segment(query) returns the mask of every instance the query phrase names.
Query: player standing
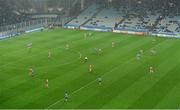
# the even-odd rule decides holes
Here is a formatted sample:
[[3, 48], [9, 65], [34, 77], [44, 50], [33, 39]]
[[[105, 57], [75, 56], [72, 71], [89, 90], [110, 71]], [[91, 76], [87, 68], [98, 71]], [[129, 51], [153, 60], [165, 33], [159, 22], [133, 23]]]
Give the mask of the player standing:
[[66, 43], [65, 48], [68, 50], [70, 46], [68, 45], [70, 44]]
[[102, 55], [102, 49], [100, 47], [98, 50], [98, 55]]
[[155, 49], [151, 49], [150, 52], [151, 55], [156, 55], [156, 53]]
[[144, 52], [144, 50], [142, 48], [139, 52], [141, 53], [139, 54], [143, 54]]
[[27, 48], [30, 49], [32, 48], [32, 43], [28, 43], [30, 44], [27, 44]]
[[98, 48], [94, 48], [94, 51], [97, 56], [99, 52], [98, 53]]
[[49, 88], [49, 80], [47, 78], [45, 81], [45, 87], [48, 88]]
[[115, 46], [115, 42], [113, 40], [112, 44], [112, 48], [116, 47]]
[[29, 51], [30, 53], [32, 49], [32, 45], [34, 44], [30, 43], [26, 45], [28, 46], [27, 47]]
[[89, 67], [89, 72], [92, 72], [93, 68], [92, 64], [90, 64]]
[[140, 60], [141, 56], [142, 55], [138, 53], [136, 56], [136, 59], [139, 60]]
[[48, 53], [48, 58], [50, 59], [52, 55], [50, 51]]
[[102, 83], [102, 77], [98, 77], [98, 79], [97, 79], [100, 86]]
[[150, 65], [149, 71], [150, 73], [154, 73], [154, 68], [151, 66]]
[[69, 98], [68, 92], [66, 90], [64, 97], [64, 101], [67, 102]]
[[89, 35], [90, 38], [92, 35], [92, 33], [91, 32], [88, 33]]
[[88, 57], [85, 57], [84, 61], [87, 62], [88, 61]]

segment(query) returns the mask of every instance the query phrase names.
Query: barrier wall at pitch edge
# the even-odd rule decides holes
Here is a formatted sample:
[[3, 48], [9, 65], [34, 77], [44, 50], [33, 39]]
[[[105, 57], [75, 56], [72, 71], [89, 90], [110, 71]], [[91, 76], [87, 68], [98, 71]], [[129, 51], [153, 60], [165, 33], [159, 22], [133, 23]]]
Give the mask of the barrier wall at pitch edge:
[[105, 32], [113, 31], [109, 28], [100, 28], [88, 27], [82, 26], [84, 27], [80, 27], [80, 29], [85, 30], [100, 31]]
[[69, 25], [65, 25], [64, 28], [72, 29], [76, 29], [89, 30], [95, 31], [110, 32], [120, 33], [127, 34], [142, 35], [148, 35], [161, 37], [176, 38], [180, 38], [180, 33], [161, 33], [155, 32], [157, 33], [153, 32], [149, 32], [146, 30], [142, 31], [142, 32], [139, 30], [135, 31], [131, 30], [118, 29], [114, 30], [112, 28], [100, 27], [96, 27], [84, 26], [78, 27], [80, 26]]
[[39, 32], [43, 29], [45, 28], [43, 27], [39, 27], [41, 28], [30, 29], [25, 31], [25, 33], [38, 32]]
[[117, 30], [113, 30], [113, 32], [118, 33], [128, 34], [141, 35], [145, 35], [146, 33], [145, 32], [141, 32], [129, 31]]
[[156, 33], [150, 33], [152, 34], [148, 34], [154, 36], [162, 37], [175, 38], [180, 38], [180, 34], [168, 34]]
[[[8, 33], [4, 33], [3, 35], [0, 35], [0, 40], [1, 40], [13, 37], [20, 35], [22, 34], [18, 32], [6, 32]], [[38, 32], [43, 31], [41, 30], [45, 28], [44, 27], [40, 27], [40, 28], [29, 29], [25, 30], [25, 33]]]

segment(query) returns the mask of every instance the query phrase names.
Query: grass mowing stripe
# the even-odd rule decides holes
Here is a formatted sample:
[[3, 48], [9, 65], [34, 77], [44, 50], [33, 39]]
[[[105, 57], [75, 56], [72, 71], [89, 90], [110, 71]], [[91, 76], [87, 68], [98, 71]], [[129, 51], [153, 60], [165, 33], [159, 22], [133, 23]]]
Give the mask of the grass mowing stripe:
[[[136, 45], [137, 47], [137, 42], [140, 42], [138, 41], [135, 42], [129, 46], [133, 45]], [[144, 40], [146, 40], [145, 38]], [[148, 42], [149, 42], [149, 41], [148, 40]], [[144, 43], [144, 42], [143, 41], [143, 43]], [[145, 43], [146, 43], [146, 42], [145, 41]]]
[[177, 95], [175, 94], [179, 94], [180, 90], [180, 83], [178, 83], [166, 96], [155, 108], [162, 109], [173, 109], [171, 108], [175, 109], [179, 109], [180, 107], [180, 102], [179, 104], [180, 100], [180, 97]]
[[[10, 100], [10, 98], [7, 99]], [[72, 63], [71, 61], [70, 63]], [[64, 63], [63, 65], [65, 65]], [[15, 88], [17, 88], [16, 86]], [[74, 62], [74, 61], [73, 60], [73, 62]], [[66, 62], [66, 64], [67, 64], [67, 63]], [[18, 84], [18, 86], [19, 86], [19, 85]], [[6, 89], [7, 89], [7, 88], [6, 87]], [[16, 93], [16, 95], [17, 95], [17, 94]]]
[[[177, 63], [176, 59], [169, 59], [165, 63], [165, 59], [172, 57], [176, 54], [175, 49], [164, 51], [169, 48], [180, 48], [178, 45], [179, 40], [175, 40], [162, 38], [157, 38], [145, 37], [141, 38], [133, 35], [125, 35], [110, 33], [92, 32], [93, 36], [88, 38], [88, 40], [83, 40], [83, 34], [88, 31], [67, 30], [56, 30], [48, 32], [28, 34], [27, 37], [17, 38], [6, 42], [1, 42], [0, 45], [6, 46], [0, 49], [5, 54], [7, 54], [6, 48], [14, 51], [23, 45], [25, 45], [27, 41], [36, 41], [34, 50], [31, 55], [38, 53], [41, 50], [48, 50], [51, 48], [57, 47], [65, 45], [65, 42], [70, 42], [73, 49], [79, 50], [82, 54], [82, 57], [87, 56], [89, 57], [89, 62], [84, 64], [79, 61], [69, 64], [61, 66], [58, 66], [59, 62], [61, 64], [67, 61], [68, 62], [79, 56], [72, 52], [65, 52], [65, 54], [54, 52], [54, 59], [51, 61], [46, 61], [46, 57], [47, 52], [24, 60], [27, 62], [21, 61], [5, 67], [1, 68], [0, 78], [2, 87], [0, 90], [0, 108], [46, 108], [49, 104], [58, 100], [58, 98], [63, 97], [64, 91], [68, 90], [70, 94], [79, 89], [97, 78], [97, 76], [102, 75], [109, 71], [115, 67], [119, 66], [117, 69], [109, 73], [103, 77], [103, 85], [107, 85], [105, 86], [99, 87], [95, 82], [80, 90], [71, 96], [68, 103], [64, 103], [60, 102], [56, 104], [51, 108], [100, 108], [126, 108], [132, 105], [143, 93], [151, 87], [158, 81], [165, 76], [170, 68], [174, 67], [174, 71], [178, 69]], [[118, 100], [122, 96], [127, 95], [132, 96], [133, 92], [127, 91], [131, 88], [130, 90], [136, 90], [143, 86], [147, 87], [143, 91], [138, 93], [138, 96], [131, 99], [127, 98], [126, 105], [122, 107], [122, 103], [108, 104]], [[33, 78], [29, 78], [27, 75], [18, 73], [27, 73], [26, 69], [15, 69], [19, 67], [26, 68], [27, 64], [35, 65], [38, 74]], [[24, 56], [29, 57], [24, 52], [16, 51], [14, 55], [8, 54], [7, 57], [1, 57], [2, 61], [0, 64], [4, 64], [6, 62], [13, 62], [10, 60]], [[103, 94], [108, 93], [102, 90], [111, 91], [106, 88], [112, 89], [115, 83], [120, 83], [120, 84], [113, 88], [127, 85], [125, 89], [122, 88], [116, 89], [108, 94], [109, 99], [113, 100], [104, 100], [99, 101], [92, 98], [94, 96], [99, 95], [96, 99], [99, 97], [103, 98]], [[148, 80], [145, 80], [148, 75], [144, 75], [143, 77], [139, 78], [146, 71], [147, 67], [152, 64], [157, 68], [156, 72], [161, 74], [156, 74]], [[158, 52], [156, 56], [148, 56], [148, 52], [150, 47], [155, 45], [150, 42], [154, 39], [158, 40], [154, 43], [157, 44], [155, 48]], [[135, 60], [135, 56], [140, 49], [144, 49], [146, 53], [141, 57], [142, 61], [136, 62]], [[104, 54], [101, 56], [96, 56], [92, 50], [95, 47], [103, 49]], [[87, 67], [91, 62], [94, 66], [95, 71], [91, 74], [87, 74]], [[43, 83], [45, 78], [49, 78], [50, 82], [50, 88], [45, 90]], [[121, 84], [125, 79], [118, 80], [120, 77], [133, 80], [123, 84]], [[113, 40], [117, 43], [115, 48], [110, 47]], [[173, 108], [177, 102], [169, 102], [169, 105]], [[112, 94], [116, 94], [119, 89], [123, 91], [117, 95]], [[134, 59], [125, 65], [123, 64], [131, 59]], [[171, 87], [178, 81], [172, 81]], [[159, 102], [166, 103], [161, 101], [166, 97], [159, 99]], [[174, 78], [167, 78], [171, 81]], [[49, 65], [45, 68], [46, 63]], [[65, 58], [69, 56], [69, 60]], [[144, 102], [141, 104], [145, 104], [148, 102]], [[163, 107], [162, 103], [159, 107]], [[144, 82], [141, 86], [141, 81]], [[59, 49], [52, 49], [55, 51]], [[161, 87], [164, 89], [165, 85]], [[65, 35], [64, 33], [70, 33]], [[43, 66], [44, 68], [38, 68]], [[10, 67], [16, 67], [14, 69]], [[135, 69], [138, 72], [134, 72]], [[118, 74], [120, 70], [121, 74]], [[141, 87], [136, 87], [135, 85], [139, 86]], [[93, 103], [96, 106], [92, 106]], [[143, 70], [140, 69], [142, 66]], [[55, 65], [54, 67], [50, 65]], [[174, 44], [174, 46], [170, 45]], [[176, 93], [177, 97], [178, 93]]]
[[[137, 72], [138, 71], [130, 72], [134, 70], [139, 70], [136, 68], [141, 68], [143, 65], [147, 63], [148, 62], [143, 62], [142, 64], [138, 63], [140, 64], [131, 64], [133, 65], [136, 65], [134, 66], [130, 66], [132, 65], [130, 64], [126, 65], [127, 66], [129, 67], [128, 70], [124, 71], [123, 70], [125, 69], [121, 68], [120, 67], [121, 73], [129, 73], [123, 77], [120, 77], [120, 80], [117, 76], [119, 75], [116, 73], [118, 75], [112, 74], [111, 74], [112, 76], [111, 77], [109, 76], [109, 78], [113, 78], [112, 77], [113, 75], [115, 78], [116, 79], [110, 79], [113, 81], [112, 84], [102, 90], [92, 97], [90, 98], [92, 99], [88, 99], [87, 102], [84, 103], [78, 107], [76, 108], [82, 108], [86, 106], [84, 105], [90, 105], [86, 108], [93, 108], [93, 106], [96, 106], [96, 108], [101, 108], [107, 103], [113, 99], [115, 99], [113, 98], [117, 96], [116, 95], [121, 93], [122, 91], [126, 90], [126, 88], [130, 87], [132, 84], [145, 75], [144, 72], [145, 71]], [[91, 102], [91, 105], [89, 101], [93, 100], [94, 99], [96, 98], [103, 100], [107, 100], [106, 102], [100, 101]], [[116, 87], [121, 87], [116, 91], [112, 92], [112, 90], [116, 90], [115, 86]], [[105, 98], [103, 98], [100, 96], [103, 96], [100, 94], [104, 94]], [[134, 75], [132, 79], [131, 77], [132, 77], [132, 73], [137, 75]], [[141, 73], [141, 77], [139, 76]], [[141, 67], [138, 66], [142, 65], [141, 66]], [[129, 69], [131, 71], [128, 71]], [[107, 83], [110, 84], [110, 83], [111, 82]], [[108, 95], [105, 94], [108, 93]], [[101, 97], [101, 98], [99, 98], [97, 97]], [[105, 91], [107, 92], [102, 92]], [[128, 78], [128, 82], [127, 80]], [[109, 95], [110, 94], [112, 95]]]
[[[160, 88], [162, 89], [161, 90], [168, 88], [169, 87], [165, 85], [161, 82], [168, 83], [168, 80], [167, 80], [164, 82], [165, 77], [166, 78], [170, 76], [169, 75], [173, 74], [168, 72], [170, 71], [175, 68], [176, 68], [176, 66], [180, 63], [179, 61], [177, 62], [172, 61], [174, 62], [172, 65], [172, 62], [170, 66], [169, 63], [170, 61], [171, 63], [171, 61], [176, 59], [176, 57], [178, 57], [180, 53], [180, 52], [175, 52], [173, 56], [166, 58], [164, 58], [164, 61], [159, 64], [162, 64], [157, 67], [157, 68], [161, 69], [162, 71], [165, 66], [166, 68], [168, 64], [169, 66], [169, 68], [164, 69], [164, 70], [163, 74], [164, 73], [159, 80], [157, 80], [155, 84], [148, 90], [136, 101], [135, 102], [131, 107], [132, 108], [146, 108], [144, 107], [149, 108], [155, 106], [157, 106], [155, 105], [159, 103], [159, 102], [164, 96], [166, 93], [167, 95], [168, 91], [165, 91], [161, 93], [158, 92], [156, 88]], [[154, 101], [150, 103], [147, 101], [147, 103], [144, 103], [144, 101], [142, 105], [141, 103], [142, 103], [143, 100], [147, 100], [151, 101], [149, 100], [154, 100]], [[152, 96], [154, 95], [151, 95], [155, 93], [159, 93], [158, 96], [154, 97], [150, 97]], [[175, 43], [172, 47], [175, 47], [178, 43], [178, 41], [176, 45]], [[160, 87], [163, 87], [165, 86], [167, 87], [163, 88]], [[170, 88], [168, 89], [171, 89], [171, 85]], [[156, 100], [153, 99], [155, 98]], [[165, 94], [163, 94], [164, 92]], [[159, 83], [161, 84], [158, 84]], [[160, 85], [162, 86], [159, 86]]]
[[[92, 81], [80, 88], [76, 90], [69, 94], [72, 95], [87, 87], [95, 82], [97, 80], [94, 80]], [[48, 109], [52, 107], [63, 100], [65, 98], [62, 98], [60, 99], [54, 103], [48, 106], [46, 109]], [[115, 70], [119, 68], [119, 66], [117, 66], [115, 67], [109, 71], [105, 73], [103, 73], [105, 74], [101, 76], [103, 77], [109, 73], [110, 73]], [[129, 59], [131, 60], [128, 60], [129, 63], [132, 59]]]
[[31, 57], [33, 57], [32, 55]]
[[[12, 43], [13, 43], [13, 45], [9, 45], [10, 44], [5, 42], [5, 44], [8, 44], [7, 46], [4, 47], [7, 47], [5, 48], [5, 51], [10, 50], [11, 51], [11, 53], [8, 53], [8, 54], [1, 54], [1, 56], [0, 57], [2, 57], [4, 55], [4, 56], [7, 56], [7, 55], [12, 54], [12, 50], [10, 50], [10, 47], [13, 47], [13, 50], [15, 50], [16, 53], [17, 53], [17, 51], [19, 51], [22, 52], [22, 50], [24, 50], [24, 49], [20, 49], [21, 47], [25, 47], [29, 41], [30, 42], [29, 40], [30, 40], [30, 38], [35, 38], [32, 36], [28, 38], [28, 41], [23, 41], [23, 45], [21, 43], [16, 43], [13, 41]], [[36, 37], [37, 33], [32, 34], [35, 35], [35, 37], [36, 39], [33, 39], [33, 43], [39, 42], [39, 40], [42, 40], [42, 37]], [[49, 40], [49, 36], [45, 35], [45, 33], [42, 33], [40, 35], [43, 36], [43, 40], [46, 40], [47, 41]], [[65, 33], [62, 33], [62, 34], [72, 34], [72, 33], [68, 33], [68, 32], [64, 31]], [[19, 39], [23, 39], [23, 37], [26, 37], [26, 36], [22, 36]], [[18, 46], [21, 45], [20, 47], [18, 47], [14, 45], [18, 45]], [[0, 43], [4, 43], [4, 42], [0, 42]], [[18, 50], [15, 49], [18, 48]], [[43, 44], [43, 42], [41, 44]], [[29, 34], [26, 34], [29, 35]], [[1, 49], [2, 52], [2, 49]], [[44, 37], [44, 36], [46, 36]], [[8, 48], [6, 49], [6, 48]], [[4, 44], [3, 44], [4, 45]], [[13, 55], [14, 55], [14, 54]]]
[[[152, 86], [156, 84], [156, 82], [159, 78], [157, 80], [157, 74], [160, 74], [158, 73], [153, 74], [155, 75], [151, 75], [147, 73], [148, 74], [135, 83], [129, 88], [122, 93], [121, 93], [108, 104], [103, 107], [106, 108], [109, 106], [115, 106], [113, 107], [118, 108], [120, 107], [124, 109], [128, 108], [132, 103], [136, 102], [137, 99]], [[166, 47], [160, 51], [159, 50], [159, 54], [161, 53], [165, 53], [162, 51], [169, 50], [171, 48], [175, 47], [176, 44], [172, 45], [173, 44], [169, 44], [171, 45]], [[163, 42], [159, 44], [158, 45], [159, 48], [165, 44], [163, 43], [167, 43], [168, 41], [164, 42]], [[144, 73], [148, 70], [146, 65], [145, 66], [145, 71]], [[152, 59], [153, 59], [158, 56], [153, 56]], [[165, 59], [163, 56], [164, 59], [160, 59], [163, 61], [165, 61]], [[167, 68], [164, 72], [168, 72]], [[143, 72], [141, 71], [140, 71], [137, 69], [138, 72]], [[142, 67], [142, 70], [144, 70], [144, 67]], [[120, 100], [120, 102], [116, 101], [119, 100]], [[150, 59], [146, 61], [152, 60]]]
[[[3, 66], [5, 66], [10, 64], [12, 63], [6, 63], [5, 65], [1, 65], [0, 68]], [[41, 52], [38, 53], [44, 52], [42, 50], [45, 50], [43, 48], [45, 47], [43, 46]], [[25, 60], [23, 59], [19, 59], [18, 61]], [[18, 56], [23, 56], [21, 54], [17, 53], [18, 54], [20, 55]], [[16, 60], [12, 62], [13, 64]], [[46, 50], [44, 51], [48, 51], [50, 50]], [[45, 44], [50, 44], [48, 43], [47, 43]], [[30, 58], [28, 57], [27, 57], [25, 58]], [[63, 40], [62, 42], [64, 42]], [[54, 46], [54, 44], [52, 45]], [[52, 47], [54, 48], [56, 47]], [[31, 55], [30, 57], [32, 57]], [[78, 32], [78, 34], [79, 34], [79, 33]], [[58, 46], [58, 48], [59, 48], [59, 47]], [[34, 50], [34, 49], [33, 48], [33, 50]], [[39, 52], [39, 49], [38, 50]], [[22, 51], [21, 52], [22, 54]], [[37, 54], [37, 53], [36, 52], [36, 54]], [[15, 53], [15, 55], [16, 55], [16, 54]]]
[[[92, 103], [92, 105], [93, 105], [93, 104]], [[96, 105], [97, 107], [97, 104]]]

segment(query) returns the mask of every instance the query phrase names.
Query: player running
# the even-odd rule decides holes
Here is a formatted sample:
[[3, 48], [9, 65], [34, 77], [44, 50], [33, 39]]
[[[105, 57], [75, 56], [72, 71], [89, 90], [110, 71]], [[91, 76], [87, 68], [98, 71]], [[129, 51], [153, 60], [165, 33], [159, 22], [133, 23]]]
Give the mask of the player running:
[[49, 88], [49, 80], [47, 78], [45, 81], [45, 87], [48, 88]]
[[66, 91], [64, 95], [64, 101], [67, 102], [69, 98], [68, 92]]
[[103, 84], [102, 83], [102, 77], [98, 77], [97, 80], [99, 85]]
[[90, 64], [89, 67], [89, 72], [92, 72], [93, 68], [92, 64]]

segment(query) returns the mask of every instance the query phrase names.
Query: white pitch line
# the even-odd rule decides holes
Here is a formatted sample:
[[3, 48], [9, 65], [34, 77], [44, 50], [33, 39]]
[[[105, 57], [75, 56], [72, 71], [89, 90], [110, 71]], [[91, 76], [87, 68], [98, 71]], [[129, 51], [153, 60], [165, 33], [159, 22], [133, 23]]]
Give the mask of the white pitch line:
[[[13, 64], [26, 59], [39, 55], [39, 54], [47, 52], [49, 50], [44, 50], [46, 51], [40, 51], [39, 53], [31, 55], [31, 56], [24, 58], [20, 58], [22, 59], [17, 60], [14, 62], [7, 63], [3, 65], [0, 66], [0, 68], [5, 67], [8, 65]], [[61, 47], [53, 47], [55, 48], [50, 48], [53, 49], [64, 49]]]
[[[97, 80], [94, 80], [92, 81], [80, 88], [72, 92], [70, 95], [72, 95], [78, 92], [84, 88], [88, 87], [90, 85], [96, 81]], [[48, 106], [45, 110], [46, 110], [60, 102], [63, 101], [64, 98], [62, 98], [60, 99], [54, 103]], [[121, 65], [123, 64], [119, 65], [115, 67], [109, 71], [103, 74], [102, 76], [103, 78], [106, 74], [107, 76], [107, 73], [110, 73], [118, 68], [120, 67], [118, 66], [123, 66]], [[131, 62], [134, 58], [130, 59], [130, 60], [125, 63], [127, 63]]]
[[[51, 67], [58, 67], [70, 64], [75, 62], [79, 60], [80, 59], [81, 59], [82, 54], [78, 51], [74, 49], [70, 51], [73, 51], [79, 54], [79, 58], [74, 60], [70, 62], [65, 63], [54, 66], [50, 66]], [[39, 69], [40, 68], [40, 69], [48, 67], [49, 66], [43, 66], [43, 67], [39, 67], [35, 69]]]
[[[78, 53], [79, 54], [79, 58], [70, 62], [65, 63], [56, 65], [57, 66], [49, 66], [52, 67], [59, 67], [73, 63], [79, 60], [80, 59], [81, 59], [82, 54], [78, 51], [77, 50], [73, 50], [73, 51]], [[41, 67], [37, 67], [36, 69], [48, 68], [46, 67], [48, 66], [45, 66]], [[7, 68], [13, 69], [17, 68], [15, 67], [9, 67]], [[19, 70], [26, 70], [24, 69], [20, 69], [19, 67]], [[4, 71], [3, 70], [3, 72], [4, 72]]]
[[[72, 92], [70, 95], [72, 95], [76, 93], [82, 89], [89, 86], [90, 85], [96, 81], [95, 79], [94, 81], [92, 81], [84, 86]], [[61, 98], [61, 99], [52, 104], [48, 106], [45, 110], [48, 109], [53, 106], [62, 101], [63, 101], [64, 98]]]
[[[30, 58], [42, 53], [44, 53], [48, 50], [44, 51], [42, 51], [37, 54], [32, 55], [28, 57], [19, 59], [20, 60], [17, 60], [14, 62], [7, 63], [3, 65], [0, 66], [0, 68], [4, 67], [8, 67], [6, 66], [16, 63], [20, 61], [22, 61], [26, 59]], [[81, 57], [82, 54], [78, 51], [74, 49], [75, 50], [70, 50], [72, 51], [76, 51]], [[64, 49], [61, 47], [57, 47], [55, 48], [51, 48], [54, 49]], [[71, 63], [72, 63], [72, 62], [71, 61]], [[65, 63], [65, 65], [66, 65], [66, 64]], [[62, 64], [62, 66], [63, 66], [63, 65]]]

